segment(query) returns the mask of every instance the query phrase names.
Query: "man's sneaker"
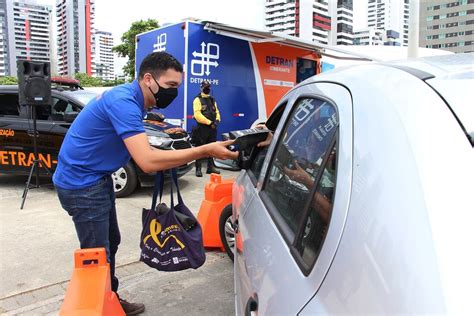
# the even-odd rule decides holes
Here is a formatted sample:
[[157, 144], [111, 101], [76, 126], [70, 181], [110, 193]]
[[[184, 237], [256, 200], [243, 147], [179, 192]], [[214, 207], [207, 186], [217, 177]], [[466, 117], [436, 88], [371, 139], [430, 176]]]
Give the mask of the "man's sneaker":
[[145, 311], [145, 307], [144, 304], [138, 303], [131, 303], [126, 301], [122, 299], [119, 299], [119, 301], [126, 315], [137, 315], [144, 312]]

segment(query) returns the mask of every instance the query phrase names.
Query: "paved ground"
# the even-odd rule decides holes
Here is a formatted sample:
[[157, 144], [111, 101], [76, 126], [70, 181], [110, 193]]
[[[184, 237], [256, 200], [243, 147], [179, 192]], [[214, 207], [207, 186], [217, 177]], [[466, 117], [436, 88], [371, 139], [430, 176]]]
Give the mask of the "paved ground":
[[[29, 192], [24, 209], [20, 210], [21, 197], [25, 181], [24, 177], [0, 176], [0, 314], [11, 315], [56, 314], [60, 307], [73, 266], [73, 251], [79, 247], [73, 224], [69, 216], [60, 206], [54, 190], [46, 188], [34, 189]], [[198, 270], [169, 273], [158, 272], [139, 262], [139, 239], [141, 228], [141, 208], [150, 206], [152, 188], [141, 188], [130, 197], [117, 200], [118, 219], [122, 235], [122, 240], [117, 257], [117, 274], [121, 281], [120, 294], [127, 299], [144, 302], [147, 307], [146, 315], [184, 314], [189, 315], [234, 315], [232, 262], [221, 252], [208, 252], [206, 264]], [[191, 172], [180, 179], [180, 187], [188, 207], [197, 213], [204, 193], [204, 186], [209, 177], [197, 178]], [[223, 178], [236, 177], [236, 173], [224, 171]]]

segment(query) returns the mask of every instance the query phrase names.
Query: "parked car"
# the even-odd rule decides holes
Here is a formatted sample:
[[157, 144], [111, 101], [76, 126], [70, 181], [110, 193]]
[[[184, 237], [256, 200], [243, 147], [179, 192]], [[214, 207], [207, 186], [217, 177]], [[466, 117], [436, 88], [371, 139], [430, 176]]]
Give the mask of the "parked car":
[[[67, 131], [74, 119], [81, 110], [90, 100], [98, 95], [96, 91], [82, 90], [75, 83], [68, 82], [57, 82], [53, 84], [51, 106], [36, 106], [38, 136], [37, 140], [39, 157], [43, 163], [51, 172], [55, 170], [60, 147]], [[6, 173], [20, 175], [28, 175], [34, 157], [32, 137], [33, 125], [30, 110], [27, 106], [20, 106], [18, 100], [18, 86], [13, 85], [9, 86], [0, 86], [0, 173]], [[191, 147], [188, 134], [181, 128], [162, 121], [150, 120], [145, 120], [144, 125], [150, 144], [155, 147], [166, 150], [177, 150]], [[132, 158], [128, 163], [113, 174], [114, 186], [117, 197], [123, 197], [131, 194], [139, 185], [146, 186], [153, 185], [154, 174], [145, 174], [135, 163]], [[178, 175], [181, 176], [192, 169], [192, 164], [186, 164], [178, 167]], [[40, 168], [41, 175], [48, 175], [44, 169]]]
[[387, 64], [373, 64], [342, 68], [310, 78], [292, 89], [280, 102], [266, 124], [274, 132], [271, 145], [260, 152], [249, 169], [241, 171], [233, 187], [234, 268], [237, 315], [297, 315], [334, 314], [374, 315], [393, 314], [474, 314], [472, 287], [474, 280], [474, 256], [472, 252], [474, 213], [474, 92], [474, 53], [422, 58]]

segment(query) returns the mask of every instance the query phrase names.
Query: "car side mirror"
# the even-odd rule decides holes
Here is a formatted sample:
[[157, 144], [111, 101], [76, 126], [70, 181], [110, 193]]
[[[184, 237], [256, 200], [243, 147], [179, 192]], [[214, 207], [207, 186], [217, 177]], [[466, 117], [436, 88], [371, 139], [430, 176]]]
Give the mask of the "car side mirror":
[[78, 116], [79, 112], [78, 112], [72, 111], [74, 112], [69, 112], [64, 114], [64, 121], [68, 123], [72, 123], [76, 118]]

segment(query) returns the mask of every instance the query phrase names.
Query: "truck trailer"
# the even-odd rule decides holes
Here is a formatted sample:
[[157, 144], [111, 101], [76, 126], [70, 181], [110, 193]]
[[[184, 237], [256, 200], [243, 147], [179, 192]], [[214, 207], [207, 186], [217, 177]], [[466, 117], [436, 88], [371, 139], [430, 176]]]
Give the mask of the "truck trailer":
[[232, 27], [217, 23], [187, 20], [182, 22], [168, 25], [137, 35], [136, 40], [136, 72], [144, 57], [153, 52], [164, 51], [170, 53], [183, 64], [184, 72], [183, 84], [179, 88], [178, 96], [168, 108], [160, 110], [168, 122], [182, 127], [189, 132], [197, 124], [193, 118], [193, 100], [200, 92], [200, 83], [206, 79], [212, 86], [211, 93], [217, 103], [221, 117], [218, 134], [248, 128], [257, 121], [265, 121], [281, 97], [298, 83], [320, 72], [322, 67], [320, 55], [316, 46], [295, 40], [272, 35], [268, 32], [254, 31]]

